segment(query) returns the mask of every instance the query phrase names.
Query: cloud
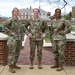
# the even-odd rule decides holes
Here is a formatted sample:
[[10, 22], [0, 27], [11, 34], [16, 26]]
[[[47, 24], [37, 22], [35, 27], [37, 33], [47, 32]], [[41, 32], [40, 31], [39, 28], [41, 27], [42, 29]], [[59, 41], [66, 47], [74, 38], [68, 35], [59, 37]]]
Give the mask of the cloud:
[[[28, 8], [26, 7], [30, 8], [28, 7], [32, 6], [32, 8], [37, 8], [35, 7], [39, 8], [39, 5], [42, 7], [40, 8], [48, 12], [52, 12], [51, 13], [52, 16], [54, 14], [54, 10], [60, 6], [61, 8], [63, 5], [64, 4], [60, 2], [58, 3], [53, 3], [49, 4], [48, 0], [40, 0], [42, 2], [40, 3], [39, 4], [39, 0], [4, 0], [0, 0], [0, 15], [10, 17], [11, 16], [11, 12], [14, 7], [18, 7], [19, 9], [24, 8]], [[73, 9], [71, 8], [75, 3], [75, 1], [71, 0], [73, 1], [69, 0], [66, 0], [68, 1], [70, 5], [67, 5], [65, 9], [62, 9], [62, 13], [67, 13], [71, 11]], [[53, 1], [57, 1], [55, 0], [49, 0], [52, 2]]]
[[5, 2], [0, 2], [0, 15], [5, 16], [11, 16], [11, 12], [14, 7], [20, 7], [20, 5], [16, 3], [11, 2], [13, 3], [10, 2], [7, 2], [3, 3]]
[[[9, 17], [10, 15], [11, 17], [11, 12], [14, 7], [23, 8], [27, 8], [29, 4], [29, 0], [19, 0], [17, 1], [13, 0], [9, 0], [5, 1], [7, 0], [4, 0], [0, 1], [0, 15]], [[33, 0], [31, 0], [30, 3], [33, 3]], [[18, 1], [19, 1], [19, 2], [18, 3]]]

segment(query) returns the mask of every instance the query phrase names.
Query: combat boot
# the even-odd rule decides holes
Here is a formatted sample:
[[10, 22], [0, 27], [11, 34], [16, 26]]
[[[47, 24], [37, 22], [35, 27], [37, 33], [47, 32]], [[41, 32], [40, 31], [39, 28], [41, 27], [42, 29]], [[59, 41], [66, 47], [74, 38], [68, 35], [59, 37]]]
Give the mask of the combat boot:
[[21, 69], [21, 67], [17, 66], [15, 62], [13, 67], [15, 68], [13, 69]]
[[34, 69], [33, 64], [33, 60], [31, 60], [30, 63], [30, 67], [28, 68], [33, 69]]
[[38, 63], [38, 69], [42, 69], [41, 62], [41, 60], [39, 60]]
[[59, 71], [63, 70], [63, 64], [61, 63], [59, 63], [59, 67], [55, 70]]
[[9, 68], [9, 72], [14, 73], [16, 72], [13, 67], [13, 65], [10, 65]]
[[53, 68], [58, 68], [59, 66], [59, 64], [57, 60], [56, 60], [54, 65], [50, 67]]

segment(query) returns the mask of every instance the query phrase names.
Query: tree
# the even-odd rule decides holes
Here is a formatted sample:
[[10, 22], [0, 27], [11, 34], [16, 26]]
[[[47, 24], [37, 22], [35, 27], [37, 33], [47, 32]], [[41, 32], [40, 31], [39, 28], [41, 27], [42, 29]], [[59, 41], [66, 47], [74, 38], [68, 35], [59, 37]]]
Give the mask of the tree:
[[63, 16], [65, 19], [70, 20], [71, 20], [72, 15], [70, 11], [69, 13]]

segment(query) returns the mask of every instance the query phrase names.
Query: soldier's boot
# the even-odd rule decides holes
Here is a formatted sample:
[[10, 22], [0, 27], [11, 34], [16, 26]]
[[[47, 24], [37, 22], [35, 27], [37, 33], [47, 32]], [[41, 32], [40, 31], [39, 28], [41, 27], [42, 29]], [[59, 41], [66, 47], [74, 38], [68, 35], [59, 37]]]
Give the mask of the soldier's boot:
[[33, 64], [33, 60], [31, 60], [30, 63], [30, 67], [28, 68], [33, 69], [34, 69]]
[[9, 68], [9, 72], [14, 73], [16, 72], [13, 67], [13, 65], [10, 65]]
[[59, 63], [59, 67], [55, 70], [60, 71], [64, 70], [63, 69], [63, 64], [61, 63]]
[[16, 69], [21, 69], [21, 67], [17, 66], [15, 62], [13, 67]]
[[41, 62], [41, 60], [38, 60], [38, 69], [42, 69]]
[[54, 68], [58, 68], [59, 66], [59, 64], [57, 60], [56, 60], [54, 65], [50, 67], [53, 69]]

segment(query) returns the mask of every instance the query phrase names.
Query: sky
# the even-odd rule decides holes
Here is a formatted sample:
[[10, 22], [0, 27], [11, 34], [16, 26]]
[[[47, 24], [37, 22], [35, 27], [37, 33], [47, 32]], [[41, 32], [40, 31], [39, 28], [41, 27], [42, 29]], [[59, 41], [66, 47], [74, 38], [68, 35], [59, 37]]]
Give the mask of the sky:
[[[51, 15], [53, 15], [56, 8], [62, 8], [64, 4], [63, 0], [59, 0], [61, 1], [56, 3], [56, 1], [59, 1], [57, 0], [0, 0], [0, 15], [2, 16], [11, 17], [11, 13], [13, 8], [16, 7], [18, 7], [20, 9], [25, 8], [29, 8], [31, 6], [33, 8], [39, 8], [40, 5], [40, 8], [48, 12], [51, 12]], [[75, 6], [75, 0], [66, 0], [69, 4], [64, 8], [62, 10], [62, 14], [66, 14], [70, 12], [71, 10], [72, 12], [72, 6]]]

